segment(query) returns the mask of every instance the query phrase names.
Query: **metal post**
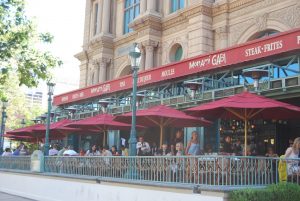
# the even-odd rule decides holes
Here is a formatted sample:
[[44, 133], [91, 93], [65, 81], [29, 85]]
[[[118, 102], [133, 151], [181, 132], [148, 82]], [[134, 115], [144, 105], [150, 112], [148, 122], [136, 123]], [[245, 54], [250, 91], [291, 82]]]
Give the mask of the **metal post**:
[[2, 108], [2, 112], [1, 125], [0, 141], [0, 154], [1, 156], [3, 152], [4, 138], [5, 129], [6, 113], [6, 108], [3, 104]]
[[133, 83], [132, 100], [132, 120], [130, 136], [129, 143], [129, 155], [132, 156], [136, 156], [136, 142], [137, 144], [136, 135], [136, 99], [137, 85], [137, 81], [138, 75], [137, 77], [138, 67], [132, 67], [133, 71]]
[[131, 156], [130, 161], [130, 167], [128, 171], [124, 176], [128, 179], [135, 179], [139, 178], [139, 174], [137, 172], [136, 165], [136, 161], [134, 157], [137, 153], [136, 152], [136, 142], [137, 144], [136, 135], [136, 103], [137, 85], [138, 73], [140, 61], [140, 57], [141, 55], [140, 51], [137, 46], [137, 44], [134, 44], [134, 50], [129, 53], [132, 68], [133, 72], [133, 83], [132, 100], [131, 105], [132, 103], [132, 119], [130, 136], [129, 143], [129, 156]]
[[51, 97], [53, 93], [53, 88], [55, 84], [51, 83], [47, 83], [48, 89], [48, 110], [47, 114], [46, 129], [45, 142], [44, 151], [44, 155], [47, 156], [48, 156], [49, 152], [49, 140], [50, 124], [50, 119], [52, 103], [52, 99]]
[[47, 114], [46, 129], [45, 143], [45, 147], [44, 152], [45, 156], [48, 156], [49, 152], [49, 138], [50, 122], [50, 115], [52, 104], [51, 106], [52, 102], [51, 104], [52, 99], [51, 96], [52, 94], [48, 92], [48, 110]]

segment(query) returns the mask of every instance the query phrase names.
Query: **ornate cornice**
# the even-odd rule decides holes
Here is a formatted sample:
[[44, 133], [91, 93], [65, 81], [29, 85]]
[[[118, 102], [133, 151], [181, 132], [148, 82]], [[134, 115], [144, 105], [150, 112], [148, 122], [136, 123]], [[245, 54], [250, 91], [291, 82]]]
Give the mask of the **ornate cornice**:
[[89, 41], [88, 46], [89, 48], [94, 49], [104, 48], [113, 49], [113, 40], [112, 36], [103, 35], [99, 35], [94, 37]]
[[129, 27], [133, 29], [138, 32], [141, 30], [147, 29], [151, 29], [158, 30], [160, 31], [162, 26], [161, 23], [161, 17], [160, 15], [156, 15], [149, 13], [144, 14], [146, 15], [142, 15], [137, 18], [129, 24]]
[[282, 2], [282, 0], [235, 0], [237, 1], [226, 2], [223, 4], [219, 4], [215, 3], [212, 10], [213, 16], [221, 15], [222, 14], [227, 13], [231, 13], [233, 12], [255, 4], [262, 3], [264, 3], [264, 7], [269, 5], [273, 5], [273, 4], [278, 2]]
[[204, 5], [197, 5], [199, 6], [189, 7], [188, 8], [183, 10], [176, 15], [171, 15], [171, 17], [166, 17], [168, 18], [164, 19], [162, 24], [163, 30], [165, 30], [175, 26], [179, 24], [185, 23], [187, 22], [189, 18], [199, 15], [213, 16], [212, 15], [212, 8], [208, 6]]
[[137, 37], [137, 32], [135, 31], [130, 33], [129, 33], [119, 38], [114, 39], [114, 46], [117, 47], [130, 42], [135, 41], [135, 40]]

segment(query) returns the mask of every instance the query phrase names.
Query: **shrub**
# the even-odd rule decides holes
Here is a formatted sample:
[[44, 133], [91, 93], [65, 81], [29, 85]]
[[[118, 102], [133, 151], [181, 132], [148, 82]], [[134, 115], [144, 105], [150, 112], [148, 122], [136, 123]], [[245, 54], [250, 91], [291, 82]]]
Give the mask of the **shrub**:
[[299, 201], [300, 199], [300, 186], [296, 184], [288, 183], [282, 183], [278, 184], [274, 184], [262, 189], [245, 189], [241, 190], [233, 191], [229, 194], [229, 200], [232, 201]]

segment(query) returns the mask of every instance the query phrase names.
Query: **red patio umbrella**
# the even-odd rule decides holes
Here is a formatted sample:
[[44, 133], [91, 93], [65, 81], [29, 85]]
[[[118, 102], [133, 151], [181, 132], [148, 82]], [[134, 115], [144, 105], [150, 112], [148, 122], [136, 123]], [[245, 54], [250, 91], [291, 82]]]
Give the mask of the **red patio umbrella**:
[[33, 133], [33, 129], [37, 128], [43, 125], [44, 124], [36, 124], [29, 126], [13, 130], [5, 132], [7, 133], [5, 134], [14, 135], [27, 135], [27, 136]]
[[[211, 125], [211, 122], [204, 119], [196, 118], [188, 115], [183, 112], [167, 106], [163, 105], [159, 105], [151, 108], [141, 110], [137, 110], [136, 115], [136, 120], [137, 124], [142, 125], [148, 127], [154, 127], [158, 126], [160, 129], [160, 145], [162, 145], [163, 137], [163, 128], [169, 126], [179, 128], [184, 127], [207, 126]], [[120, 121], [126, 123], [131, 123], [132, 117], [132, 112], [117, 116], [116, 116], [115, 120]]]
[[233, 118], [237, 118], [243, 120], [245, 125], [244, 131], [245, 135], [245, 154], [246, 156], [247, 140], [247, 124], [249, 120], [254, 119], [289, 119], [293, 118], [300, 117], [300, 107], [295, 106], [285, 103], [261, 96], [248, 92], [244, 92], [227, 98], [203, 104], [186, 110], [187, 113], [194, 116], [202, 116], [209, 119], [216, 118], [226, 119]]
[[[55, 136], [63, 134], [63, 135], [72, 132], [79, 132], [83, 130], [79, 129], [66, 127], [64, 126], [71, 123], [74, 121], [67, 119], [66, 119], [56, 122], [50, 124], [50, 135]], [[38, 134], [43, 135], [46, 131], [46, 125], [42, 124], [40, 124], [40, 125], [32, 129], [32, 131]]]
[[66, 126], [66, 127], [77, 128], [86, 128], [94, 130], [98, 130], [103, 131], [104, 134], [103, 139], [103, 145], [105, 145], [106, 137], [108, 129], [109, 130], [119, 130], [130, 129], [131, 127], [131, 125], [115, 121], [114, 118], [114, 116], [110, 114], [100, 114], [93, 117], [87, 118], [82, 120], [76, 121], [67, 125]]
[[31, 136], [28, 136], [24, 135], [26, 136], [17, 135], [9, 134], [5, 134], [4, 136], [5, 138], [9, 138], [9, 139], [13, 140], [28, 141], [26, 140], [30, 141], [34, 141], [35, 139], [35, 138]]

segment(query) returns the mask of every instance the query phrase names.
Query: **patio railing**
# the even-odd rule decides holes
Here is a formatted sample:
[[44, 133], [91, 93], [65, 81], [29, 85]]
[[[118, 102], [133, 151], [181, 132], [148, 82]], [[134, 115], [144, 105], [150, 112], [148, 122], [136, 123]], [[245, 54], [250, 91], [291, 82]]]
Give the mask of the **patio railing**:
[[31, 157], [29, 156], [21, 156], [15, 157], [17, 156], [12, 156], [10, 157], [0, 157], [0, 169], [18, 170], [26, 171], [30, 171]]
[[[280, 179], [278, 170], [280, 158], [257, 157], [227, 156], [201, 155], [203, 156], [183, 156], [179, 157], [173, 156], [155, 156], [133, 157], [100, 157], [52, 157], [45, 157], [45, 173], [71, 177], [74, 176], [99, 178], [101, 180], [123, 182], [163, 185], [184, 186], [182, 185], [191, 186], [199, 185], [206, 186], [263, 186], [279, 182]], [[26, 170], [30, 171], [30, 157], [0, 157], [0, 169]], [[296, 183], [300, 184], [300, 166], [299, 168], [300, 159], [281, 160], [291, 169], [283, 169], [283, 171], [288, 172], [287, 180]]]

